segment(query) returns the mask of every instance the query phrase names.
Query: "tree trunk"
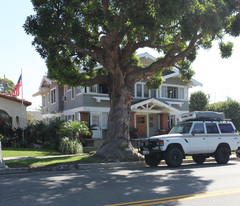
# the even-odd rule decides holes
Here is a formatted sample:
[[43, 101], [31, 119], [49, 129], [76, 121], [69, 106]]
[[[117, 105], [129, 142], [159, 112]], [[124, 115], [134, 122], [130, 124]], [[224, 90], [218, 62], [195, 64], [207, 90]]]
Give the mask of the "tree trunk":
[[129, 130], [130, 124], [131, 110], [133, 85], [127, 86], [126, 85], [123, 79], [119, 80], [119, 76], [118, 78], [113, 79], [110, 89], [109, 93], [110, 99], [110, 112], [108, 116], [107, 138], [103, 144], [97, 152], [96, 156], [100, 156], [111, 161], [115, 160], [124, 161], [139, 160], [139, 155], [134, 149], [130, 141]]

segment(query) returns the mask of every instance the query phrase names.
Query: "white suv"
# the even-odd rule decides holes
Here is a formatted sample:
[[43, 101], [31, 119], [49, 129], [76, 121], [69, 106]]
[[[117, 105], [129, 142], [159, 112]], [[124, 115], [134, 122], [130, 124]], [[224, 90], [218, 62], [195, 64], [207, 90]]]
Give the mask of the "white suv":
[[145, 162], [151, 166], [156, 166], [163, 160], [165, 160], [166, 164], [171, 167], [175, 167], [180, 166], [185, 156], [192, 156], [194, 161], [198, 164], [202, 164], [205, 160], [207, 158], [211, 156], [215, 157], [216, 162], [220, 164], [226, 164], [229, 160], [232, 151], [236, 151], [240, 145], [240, 138], [232, 122], [228, 120], [224, 120], [224, 113], [208, 112], [195, 112], [182, 115], [180, 119], [185, 120], [174, 127], [169, 134], [156, 136], [140, 140], [139, 149], [139, 153], [145, 155]]

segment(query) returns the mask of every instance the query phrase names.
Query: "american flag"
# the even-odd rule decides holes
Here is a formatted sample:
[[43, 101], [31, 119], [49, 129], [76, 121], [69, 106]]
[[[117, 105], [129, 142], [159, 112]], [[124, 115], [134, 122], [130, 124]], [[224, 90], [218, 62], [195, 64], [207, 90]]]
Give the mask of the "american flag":
[[11, 95], [12, 96], [19, 96], [20, 94], [20, 88], [22, 85], [22, 74], [21, 74], [17, 83]]

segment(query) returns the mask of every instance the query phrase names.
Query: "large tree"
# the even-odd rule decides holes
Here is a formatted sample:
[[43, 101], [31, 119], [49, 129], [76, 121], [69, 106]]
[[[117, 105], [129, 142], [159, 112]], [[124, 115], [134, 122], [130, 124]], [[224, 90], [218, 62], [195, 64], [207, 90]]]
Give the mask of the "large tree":
[[[193, 73], [190, 67], [191, 63], [195, 58], [199, 48], [210, 49], [213, 41], [218, 39], [222, 57], [230, 57], [233, 44], [223, 42], [223, 37], [226, 33], [233, 36], [238, 36], [240, 31], [239, 0], [120, 0], [31, 0], [36, 14], [27, 17], [24, 27], [26, 33], [34, 36], [33, 44], [39, 53], [46, 61], [49, 77], [63, 84], [90, 86], [96, 84], [107, 84], [110, 100], [110, 111], [108, 121], [107, 139], [102, 147], [98, 150], [98, 154], [108, 158], [119, 158], [135, 154], [129, 139], [129, 128], [133, 89], [137, 81], [144, 80], [150, 88], [158, 88], [161, 83], [161, 73], [164, 69], [174, 67], [178, 68], [184, 79], [189, 79]], [[153, 63], [145, 68], [141, 66], [134, 54], [138, 48], [147, 47], [158, 51], [160, 57]]]

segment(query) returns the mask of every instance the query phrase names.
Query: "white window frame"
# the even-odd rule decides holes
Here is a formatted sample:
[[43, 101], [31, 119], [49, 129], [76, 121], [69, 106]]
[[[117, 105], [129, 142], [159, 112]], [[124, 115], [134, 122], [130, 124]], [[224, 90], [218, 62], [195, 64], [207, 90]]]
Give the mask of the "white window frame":
[[[161, 87], [156, 90], [156, 97], [159, 98], [164, 99], [179, 100], [187, 100], [188, 96], [187, 98], [187, 87], [185, 86], [174, 85], [168, 84], [163, 84]], [[177, 98], [170, 98], [163, 96], [162, 88], [165, 87], [166, 87], [166, 89], [169, 87], [173, 87], [177, 88]], [[180, 96], [180, 90], [183, 89], [183, 98], [178, 97]]]
[[[77, 87], [75, 87], [75, 93], [77, 97], [79, 94], [81, 94], [85, 92], [85, 87], [82, 86], [77, 86]], [[78, 88], [79, 87], [79, 89]], [[79, 90], [79, 91], [78, 91]]]
[[[136, 83], [135, 84], [134, 91], [135, 89], [134, 94], [135, 98], [144, 99], [151, 98], [151, 91], [152, 90], [148, 89], [148, 95], [146, 98], [144, 95], [144, 87], [146, 86], [147, 88], [146, 83], [142, 82], [138, 82]], [[141, 96], [137, 96], [137, 88], [139, 84], [141, 88]]]
[[[91, 87], [87, 87], [87, 93], [94, 94], [98, 94], [99, 87], [98, 89], [99, 85], [97, 84], [96, 84]], [[96, 89], [96, 92], [92, 92], [91, 89], [92, 88]]]

